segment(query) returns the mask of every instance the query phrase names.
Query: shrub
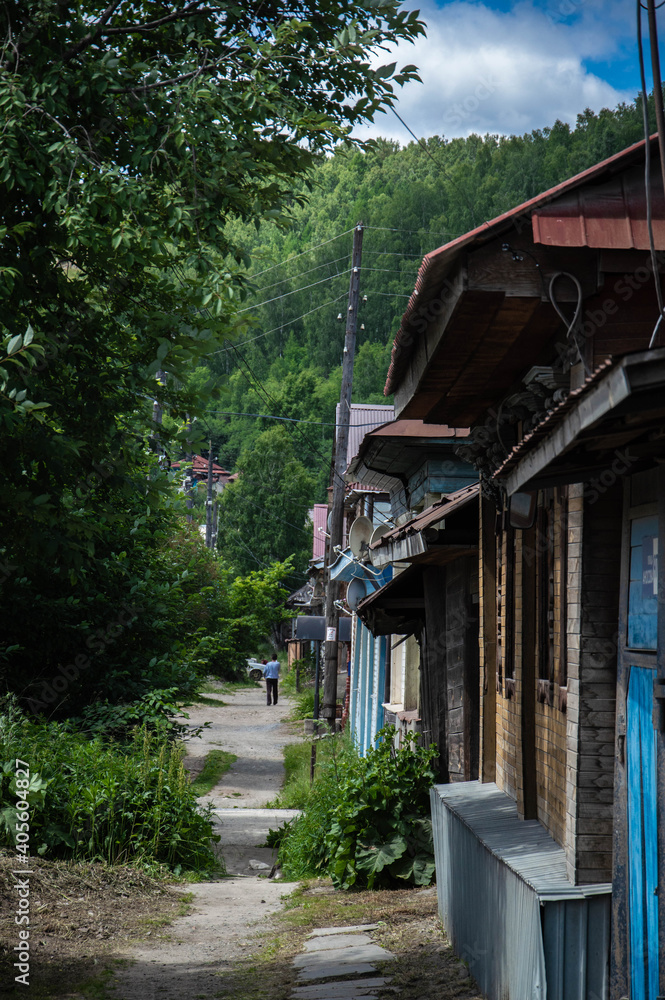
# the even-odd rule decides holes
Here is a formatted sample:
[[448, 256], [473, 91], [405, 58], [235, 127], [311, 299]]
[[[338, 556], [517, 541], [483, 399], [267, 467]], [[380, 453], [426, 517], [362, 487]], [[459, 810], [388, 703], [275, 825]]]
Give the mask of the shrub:
[[434, 875], [432, 832], [429, 814], [429, 790], [434, 779], [431, 763], [436, 754], [436, 748], [418, 746], [411, 734], [398, 751], [393, 745], [394, 727], [386, 727], [377, 734], [378, 746], [369, 749], [364, 757], [346, 743], [327, 763], [320, 765], [314, 792], [302, 815], [283, 836], [279, 857], [287, 877], [301, 878], [328, 873], [337, 888], [365, 887], [374, 888], [399, 884], [429, 885]]
[[30, 851], [47, 857], [82, 860], [101, 860], [111, 863], [163, 864], [177, 873], [182, 870], [211, 871], [217, 864], [210, 841], [215, 840], [209, 813], [200, 811], [182, 764], [183, 750], [143, 727], [136, 730], [130, 742], [122, 746], [70, 731], [61, 723], [32, 722], [24, 718], [10, 705], [0, 717], [0, 846], [12, 848], [16, 842], [17, 809], [16, 757], [29, 764], [30, 783], [26, 793], [30, 812]]

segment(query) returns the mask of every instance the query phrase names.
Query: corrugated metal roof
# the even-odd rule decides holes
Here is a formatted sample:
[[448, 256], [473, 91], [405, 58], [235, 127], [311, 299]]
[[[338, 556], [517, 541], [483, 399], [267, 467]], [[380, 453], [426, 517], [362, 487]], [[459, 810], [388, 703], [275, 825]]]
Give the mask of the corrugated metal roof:
[[[534, 232], [534, 239], [539, 240], [532, 221], [537, 210], [542, 218], [542, 233], [547, 243], [554, 239], [557, 226], [555, 220], [561, 217], [558, 213], [545, 211], [545, 207], [559, 198], [566, 208], [565, 195], [605, 174], [612, 175], [643, 159], [645, 144], [643, 140], [637, 143], [557, 185], [474, 229], [428, 254], [424, 257], [418, 273], [414, 290], [410, 298], [399, 329], [394, 341], [384, 394], [393, 394], [400, 383], [407, 362], [420, 339], [420, 327], [424, 321], [420, 315], [421, 307], [439, 288], [455, 259], [467, 248], [481, 246], [517, 225], [531, 226]], [[589, 228], [594, 240], [600, 238], [602, 225], [593, 226], [591, 221], [595, 216], [596, 208], [589, 212]], [[629, 196], [629, 203], [634, 204], [635, 216], [639, 221], [639, 201]], [[603, 212], [611, 210], [610, 200], [604, 199], [602, 203]], [[615, 246], [617, 237], [615, 224], [609, 246]], [[660, 171], [653, 171], [658, 175], [654, 187], [654, 192], [660, 182]], [[649, 141], [652, 147], [656, 146], [657, 136], [652, 136]], [[565, 240], [572, 239], [572, 231], [563, 233]], [[601, 244], [569, 244], [565, 241], [563, 245], [605, 245]], [[660, 193], [660, 206], [665, 205]], [[641, 232], [640, 226], [636, 226], [636, 234]], [[661, 235], [665, 238], [665, 227]], [[576, 238], [582, 238], [579, 231]]]
[[479, 483], [475, 483], [446, 496], [414, 517], [409, 521], [385, 533], [369, 549], [374, 550], [387, 546], [409, 535], [419, 533], [444, 519], [473, 500], [479, 495], [480, 487]]
[[328, 508], [327, 504], [315, 504], [311, 513], [311, 517], [313, 524], [313, 560], [323, 559], [325, 555], [326, 535], [324, 534], [327, 526]]
[[473, 781], [456, 784], [438, 785], [434, 789], [450, 810], [455, 813], [485, 847], [503, 862], [537, 893], [540, 899], [549, 901], [582, 898], [611, 892], [611, 884], [605, 883], [575, 886], [568, 880], [565, 853], [538, 820], [519, 820], [515, 802], [494, 784]]
[[[607, 249], [631, 249], [650, 250], [647, 220], [646, 192], [644, 182], [644, 168], [640, 166], [612, 178], [604, 184], [580, 188], [535, 211], [532, 217], [534, 242], [556, 246], [579, 247], [584, 246]], [[652, 182], [651, 206], [653, 218], [652, 224], [655, 246], [660, 249], [665, 245], [665, 200], [659, 171], [656, 182]]]
[[[349, 431], [347, 450], [347, 466], [359, 451], [361, 443], [366, 434], [384, 424], [393, 420], [394, 416], [394, 406], [387, 404], [351, 404]], [[340, 404], [336, 406], [336, 425], [340, 424]]]

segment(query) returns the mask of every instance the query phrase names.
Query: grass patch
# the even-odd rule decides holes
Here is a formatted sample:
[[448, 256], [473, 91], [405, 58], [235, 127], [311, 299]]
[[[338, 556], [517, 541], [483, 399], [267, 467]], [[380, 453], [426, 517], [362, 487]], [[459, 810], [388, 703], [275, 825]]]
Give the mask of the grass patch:
[[[312, 719], [314, 716], [314, 687], [307, 687], [298, 694], [288, 695], [294, 698], [294, 704], [292, 709], [286, 720], [292, 722], [306, 719]], [[323, 702], [322, 697], [320, 699], [320, 708], [322, 708]]]
[[237, 693], [243, 690], [260, 687], [259, 683], [247, 678], [246, 680], [238, 681], [218, 681], [214, 679], [205, 681], [197, 690], [203, 694], [215, 694], [220, 695]]
[[213, 698], [197, 695], [196, 700], [183, 707], [189, 707], [189, 705], [201, 705], [209, 707], [223, 707], [228, 706], [228, 703], [220, 699], [222, 698]]
[[223, 750], [212, 750], [206, 756], [205, 763], [201, 772], [191, 786], [196, 797], [200, 797], [208, 793], [219, 781], [237, 759], [236, 755]]
[[[339, 736], [336, 741], [329, 739], [319, 740], [305, 739], [301, 742], [287, 745], [283, 748], [285, 775], [283, 788], [275, 799], [266, 804], [268, 808], [283, 809], [304, 809], [318, 794], [316, 783], [321, 767], [329, 763], [340, 741]], [[313, 741], [316, 745], [315, 785], [310, 781], [312, 748]]]

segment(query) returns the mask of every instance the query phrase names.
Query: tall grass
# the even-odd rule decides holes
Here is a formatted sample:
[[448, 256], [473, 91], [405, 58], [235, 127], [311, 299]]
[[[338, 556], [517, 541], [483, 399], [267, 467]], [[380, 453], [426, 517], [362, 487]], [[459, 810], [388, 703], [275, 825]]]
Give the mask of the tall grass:
[[136, 730], [127, 744], [108, 743], [73, 732], [58, 723], [34, 722], [18, 715], [10, 707], [0, 718], [0, 846], [12, 848], [16, 840], [16, 800], [15, 759], [19, 758], [29, 764], [30, 853], [48, 857], [126, 863], [165, 865], [177, 873], [184, 870], [209, 871], [217, 865], [210, 841], [215, 840], [209, 814], [199, 809], [182, 762], [184, 750], [144, 728]]

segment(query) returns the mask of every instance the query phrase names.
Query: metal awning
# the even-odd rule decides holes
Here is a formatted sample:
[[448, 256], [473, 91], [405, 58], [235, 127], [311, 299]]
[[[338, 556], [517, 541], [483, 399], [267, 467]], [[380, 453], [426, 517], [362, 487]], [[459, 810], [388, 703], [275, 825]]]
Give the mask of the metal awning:
[[522, 490], [533, 490], [553, 485], [587, 481], [607, 470], [616, 477], [655, 459], [665, 457], [665, 347], [629, 354], [604, 367], [549, 414], [511, 453], [495, 475], [504, 485], [509, 495]]
[[422, 567], [417, 565], [409, 567], [398, 575], [390, 582], [359, 603], [357, 609], [357, 614], [374, 636], [394, 634], [409, 635], [420, 631], [424, 620], [425, 610]]
[[469, 505], [477, 503], [480, 487], [475, 483], [446, 496], [404, 524], [387, 532], [370, 547], [370, 559], [377, 568], [399, 561], [416, 561], [441, 565], [459, 556], [475, 552], [478, 544], [478, 529], [476, 521], [462, 525], [456, 516], [464, 509], [466, 514], [470, 513]]

